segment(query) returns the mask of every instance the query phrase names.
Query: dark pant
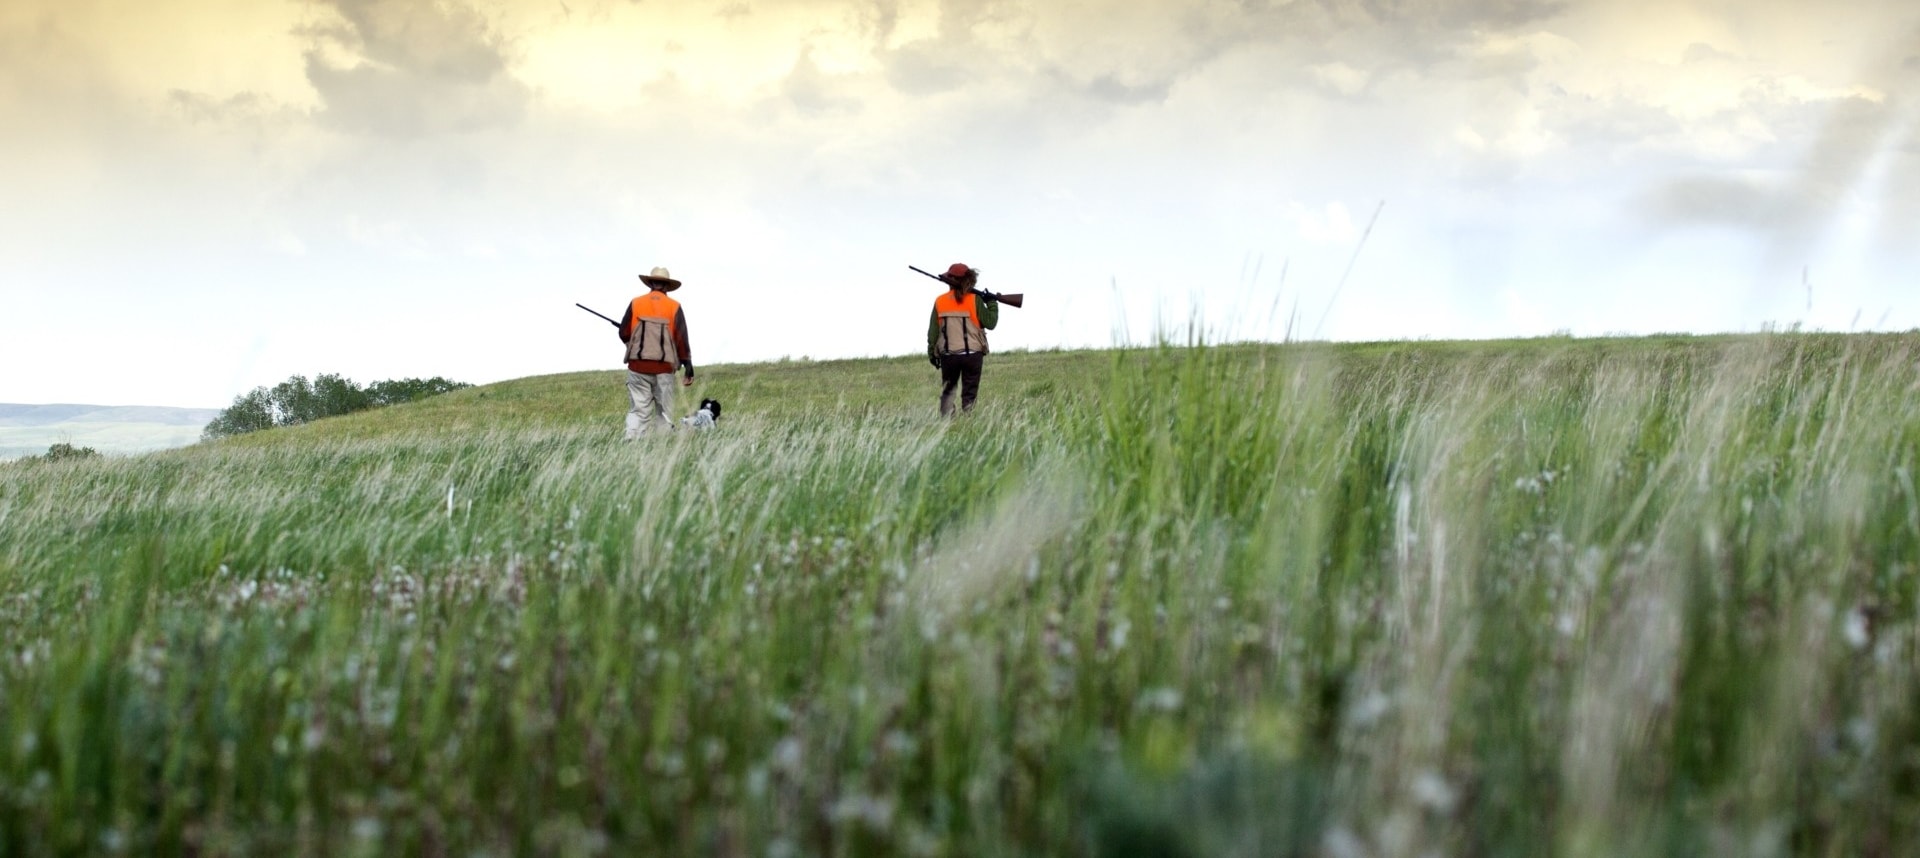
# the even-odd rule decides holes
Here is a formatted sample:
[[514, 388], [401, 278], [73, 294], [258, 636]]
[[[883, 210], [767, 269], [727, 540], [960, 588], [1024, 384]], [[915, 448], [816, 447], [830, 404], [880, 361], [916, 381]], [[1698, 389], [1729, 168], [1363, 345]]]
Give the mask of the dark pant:
[[956, 385], [960, 386], [962, 411], [970, 411], [976, 399], [982, 371], [984, 355], [980, 353], [943, 355], [941, 359], [942, 393], [939, 412], [945, 417], [953, 413], [953, 395]]

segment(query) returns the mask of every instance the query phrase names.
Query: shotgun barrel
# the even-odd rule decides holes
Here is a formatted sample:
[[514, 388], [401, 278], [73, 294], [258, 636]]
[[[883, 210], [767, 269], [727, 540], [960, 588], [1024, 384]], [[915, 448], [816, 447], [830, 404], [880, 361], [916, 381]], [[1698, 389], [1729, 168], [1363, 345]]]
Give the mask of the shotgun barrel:
[[576, 306], [605, 320], [616, 327], [620, 327], [618, 322], [605, 315], [591, 309], [577, 302]]
[[[1016, 308], [1023, 307], [1024, 293], [1005, 294], [995, 293], [976, 287], [970, 287], [969, 291], [990, 300]], [[915, 266], [909, 265], [910, 269], [950, 286], [951, 284], [943, 277], [926, 271]]]

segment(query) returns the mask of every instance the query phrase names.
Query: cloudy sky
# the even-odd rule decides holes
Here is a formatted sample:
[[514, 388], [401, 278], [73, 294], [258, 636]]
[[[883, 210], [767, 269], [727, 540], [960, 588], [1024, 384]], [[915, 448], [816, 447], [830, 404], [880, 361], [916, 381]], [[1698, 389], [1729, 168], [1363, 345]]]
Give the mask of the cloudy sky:
[[905, 267], [973, 263], [989, 288], [1027, 293], [1028, 308], [1004, 313], [996, 347], [1101, 346], [1197, 319], [1218, 339], [1382, 339], [1752, 330], [1771, 324], [1840, 330], [1920, 327], [1920, 8], [1894, 0], [477, 0], [6, 0], [0, 21], [0, 401], [213, 406], [293, 374], [340, 373], [361, 381], [439, 374], [471, 383], [618, 365], [619, 342], [574, 301], [616, 314], [655, 264], [679, 276], [699, 363], [918, 353], [935, 285]]

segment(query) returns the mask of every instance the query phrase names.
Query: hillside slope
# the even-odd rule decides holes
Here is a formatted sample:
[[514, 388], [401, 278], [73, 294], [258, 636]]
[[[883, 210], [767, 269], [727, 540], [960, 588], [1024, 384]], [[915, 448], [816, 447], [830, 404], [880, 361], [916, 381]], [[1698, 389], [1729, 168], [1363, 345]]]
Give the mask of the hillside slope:
[[996, 355], [976, 414], [950, 423], [934, 417], [935, 375], [920, 359], [710, 367], [691, 393], [727, 401], [720, 430], [622, 443], [623, 390], [618, 371], [542, 376], [136, 458], [0, 465], [0, 843], [3, 855], [77, 854], [116, 845], [134, 853], [836, 855], [1908, 854], [1920, 847], [1920, 674], [1919, 335], [1753, 337], [1185, 348]]
[[[703, 396], [723, 400], [728, 424], [832, 420], [843, 424], [866, 417], [931, 418], [936, 410], [941, 379], [923, 356], [819, 361], [792, 361], [703, 367], [696, 386], [678, 388], [676, 403], [681, 413], [690, 413]], [[275, 444], [306, 438], [373, 438], [428, 430], [454, 432], [512, 427], [593, 427], [618, 436], [627, 408], [623, 369], [534, 376], [475, 387], [392, 408], [374, 410], [232, 439], [244, 445]], [[1475, 369], [1494, 357], [1504, 361], [1584, 362], [1645, 358], [1712, 362], [1732, 348], [1764, 343], [1764, 337], [1725, 335], [1579, 340], [1564, 337], [1480, 342], [1301, 344], [1241, 344], [1210, 347], [1206, 352], [1225, 367], [1256, 373], [1280, 367], [1325, 374], [1387, 363]], [[1118, 363], [1178, 366], [1188, 349], [1013, 351], [989, 357], [980, 400], [982, 409], [1011, 418], [1046, 421], [1070, 403], [1094, 401], [1110, 393]], [[1857, 338], [1851, 342], [1906, 343], [1905, 335], [1887, 335], [1879, 340]], [[1808, 335], [1804, 342], [1827, 342]]]
[[[676, 403], [681, 413], [690, 413], [708, 395], [722, 400], [727, 423], [788, 420], [849, 419], [849, 415], [870, 414], [902, 415], [935, 411], [940, 375], [922, 357], [823, 361], [799, 361], [702, 367], [695, 386], [678, 388]], [[618, 435], [628, 407], [622, 369], [529, 377], [457, 391], [398, 407], [375, 410], [253, 436], [247, 443], [277, 443], [280, 437], [368, 437], [432, 428], [459, 431], [508, 425], [550, 427], [598, 425]], [[983, 403], [1001, 409], [1058, 390], [1070, 390], [1104, 376], [1111, 369], [1112, 353], [1099, 351], [1013, 353], [991, 357], [983, 388]]]

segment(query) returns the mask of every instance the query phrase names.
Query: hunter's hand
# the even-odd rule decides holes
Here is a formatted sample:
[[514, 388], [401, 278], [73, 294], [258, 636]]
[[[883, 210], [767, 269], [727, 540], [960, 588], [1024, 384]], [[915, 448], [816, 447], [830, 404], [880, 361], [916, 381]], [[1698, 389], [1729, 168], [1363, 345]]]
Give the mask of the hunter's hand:
[[689, 374], [684, 377], [682, 384], [683, 387], [689, 387], [693, 385], [695, 380], [693, 375]]

